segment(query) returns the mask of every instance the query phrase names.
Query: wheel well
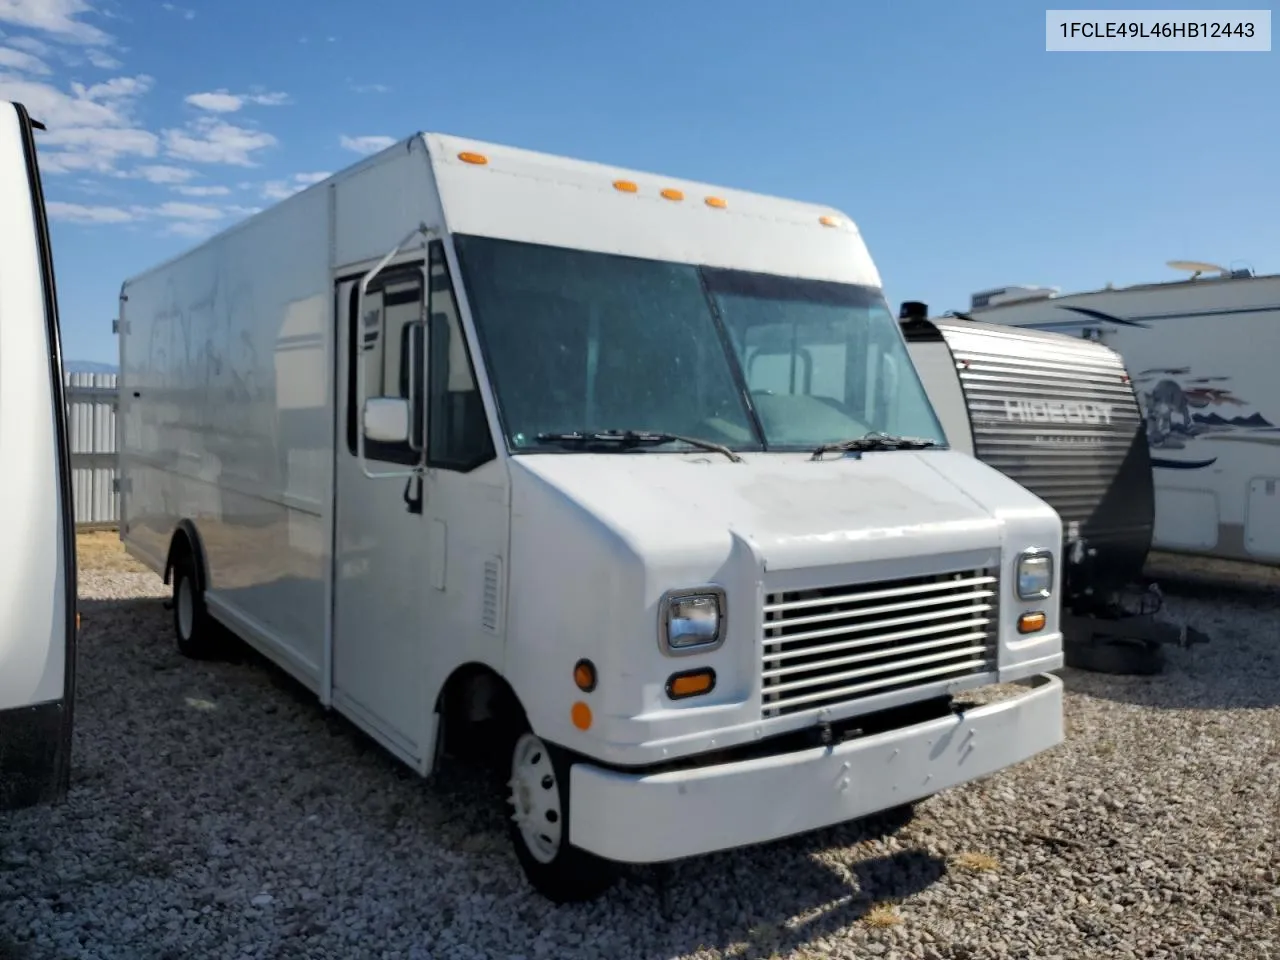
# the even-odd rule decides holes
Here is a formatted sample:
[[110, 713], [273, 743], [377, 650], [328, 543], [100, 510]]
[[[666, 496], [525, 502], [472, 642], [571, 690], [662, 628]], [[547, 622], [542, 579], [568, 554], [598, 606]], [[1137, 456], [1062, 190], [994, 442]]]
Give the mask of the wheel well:
[[164, 568], [163, 581], [166, 585], [170, 583], [173, 569], [177, 561], [185, 554], [190, 555], [194, 562], [196, 585], [202, 592], [206, 586], [206, 565], [202, 542], [193, 522], [188, 519], [182, 519], [178, 524], [171, 537]]
[[518, 697], [508, 682], [490, 666], [478, 663], [468, 663], [456, 669], [445, 682], [434, 707], [442, 720], [439, 753], [457, 756], [469, 754], [492, 738], [483, 736], [484, 729], [502, 729], [524, 718], [524, 711]]

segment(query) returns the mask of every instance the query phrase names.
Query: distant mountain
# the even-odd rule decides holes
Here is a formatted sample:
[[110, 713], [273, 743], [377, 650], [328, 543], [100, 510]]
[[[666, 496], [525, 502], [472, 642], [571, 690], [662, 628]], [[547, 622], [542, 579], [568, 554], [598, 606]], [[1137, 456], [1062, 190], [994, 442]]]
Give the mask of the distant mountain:
[[1273, 425], [1259, 414], [1255, 412], [1247, 417], [1240, 417], [1224, 418], [1215, 413], [1205, 414], [1193, 413], [1193, 420], [1199, 423], [1216, 426], [1233, 426], [1257, 428], [1273, 427]]
[[118, 367], [113, 364], [89, 361], [72, 360], [63, 362], [64, 373], [118, 373]]

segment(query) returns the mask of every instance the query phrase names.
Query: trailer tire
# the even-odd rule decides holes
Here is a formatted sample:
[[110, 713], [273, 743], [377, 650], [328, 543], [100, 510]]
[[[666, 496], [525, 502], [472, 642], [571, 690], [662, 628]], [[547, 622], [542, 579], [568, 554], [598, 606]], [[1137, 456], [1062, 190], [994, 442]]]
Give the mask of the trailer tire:
[[1067, 644], [1064, 649], [1064, 664], [1069, 667], [1086, 671], [1111, 675], [1148, 676], [1158, 675], [1163, 671], [1165, 663], [1164, 650], [1161, 644], [1138, 640], [1112, 640], [1108, 642], [1087, 642]]
[[507, 787], [508, 830], [521, 868], [531, 885], [543, 896], [557, 905], [595, 900], [613, 885], [619, 873], [618, 866], [569, 844], [569, 761], [563, 750], [538, 738], [524, 721], [507, 725], [509, 775]]
[[208, 613], [190, 549], [182, 549], [176, 558], [172, 570], [173, 593], [172, 602], [174, 630], [177, 648], [182, 655], [191, 659], [203, 660], [214, 659], [224, 652], [222, 640], [217, 624]]

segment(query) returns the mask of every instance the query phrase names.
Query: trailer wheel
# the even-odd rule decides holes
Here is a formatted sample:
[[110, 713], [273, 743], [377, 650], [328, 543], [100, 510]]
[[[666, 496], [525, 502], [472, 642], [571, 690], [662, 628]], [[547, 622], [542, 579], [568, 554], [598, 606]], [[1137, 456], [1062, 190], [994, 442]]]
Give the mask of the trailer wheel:
[[208, 613], [195, 571], [195, 563], [189, 550], [183, 550], [173, 565], [173, 593], [172, 604], [175, 635], [177, 647], [182, 655], [192, 659], [212, 659], [224, 652], [217, 626]]
[[1166, 663], [1162, 644], [1139, 640], [1112, 639], [1108, 641], [1084, 642], [1067, 644], [1064, 648], [1064, 662], [1066, 666], [1091, 672], [1113, 675], [1150, 676], [1161, 673]]
[[618, 874], [617, 866], [568, 844], [569, 815], [568, 762], [562, 751], [545, 743], [523, 723], [510, 728], [513, 734], [509, 740], [510, 773], [507, 802], [510, 810], [509, 831], [521, 868], [532, 886], [542, 895], [557, 904], [594, 900], [612, 886]]

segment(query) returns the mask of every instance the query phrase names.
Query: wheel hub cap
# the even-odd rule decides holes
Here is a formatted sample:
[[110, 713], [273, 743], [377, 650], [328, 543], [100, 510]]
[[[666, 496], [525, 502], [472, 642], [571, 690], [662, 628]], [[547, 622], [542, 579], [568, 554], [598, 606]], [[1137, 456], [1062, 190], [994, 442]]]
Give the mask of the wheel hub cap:
[[540, 739], [530, 734], [525, 734], [518, 740], [513, 754], [510, 802], [514, 809], [512, 817], [530, 854], [541, 863], [550, 863], [559, 852], [562, 834], [562, 820], [559, 794], [554, 771], [546, 746]]

